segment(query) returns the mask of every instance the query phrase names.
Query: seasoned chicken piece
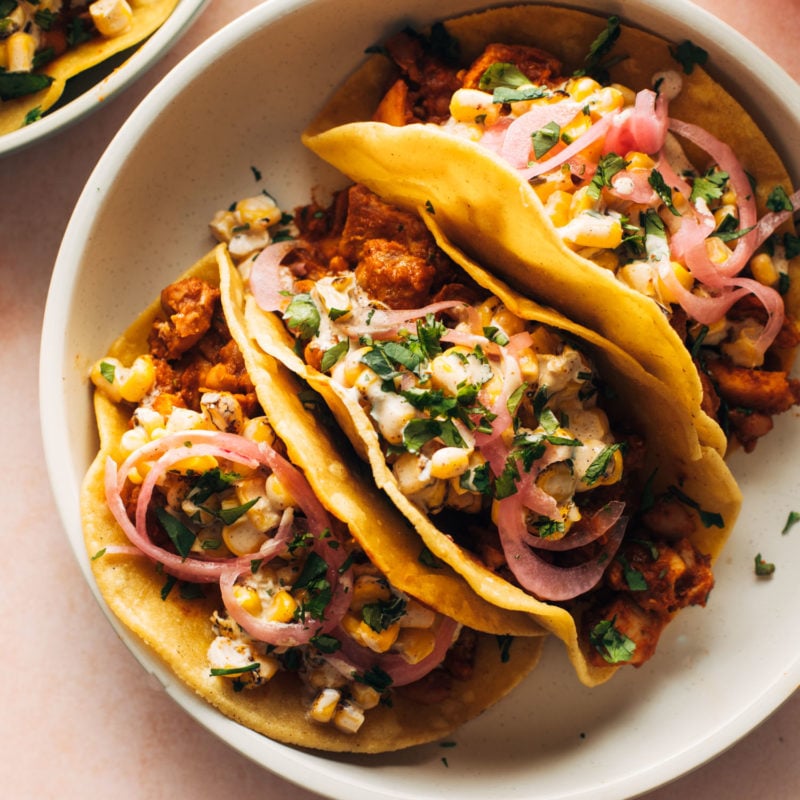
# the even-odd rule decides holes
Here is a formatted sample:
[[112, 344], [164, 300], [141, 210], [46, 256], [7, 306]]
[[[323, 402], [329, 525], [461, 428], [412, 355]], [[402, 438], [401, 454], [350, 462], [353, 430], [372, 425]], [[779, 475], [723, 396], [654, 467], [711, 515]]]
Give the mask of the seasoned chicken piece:
[[431, 285], [435, 276], [435, 268], [422, 258], [412, 255], [401, 245], [395, 242], [379, 239], [367, 241], [355, 273], [357, 282], [372, 298], [384, 303], [391, 308], [398, 309], [416, 308], [424, 305], [430, 294]]
[[219, 290], [197, 278], [187, 278], [167, 286], [161, 293], [161, 303], [167, 318], [154, 324], [150, 342], [151, 350], [155, 356], [172, 360], [177, 359], [199, 341], [210, 328], [216, 305], [219, 298]]
[[722, 359], [708, 359], [707, 369], [716, 384], [718, 393], [731, 407], [740, 407], [769, 414], [777, 414], [788, 410], [794, 405], [800, 403], [800, 381], [788, 378], [787, 373], [782, 371], [755, 370], [735, 366]]
[[560, 61], [550, 54], [538, 48], [530, 46], [493, 43], [488, 45], [479, 58], [475, 60], [463, 77], [462, 82], [463, 88], [479, 88], [481, 77], [488, 68], [497, 63], [513, 64], [535, 85], [546, 85], [560, 79], [562, 66]]

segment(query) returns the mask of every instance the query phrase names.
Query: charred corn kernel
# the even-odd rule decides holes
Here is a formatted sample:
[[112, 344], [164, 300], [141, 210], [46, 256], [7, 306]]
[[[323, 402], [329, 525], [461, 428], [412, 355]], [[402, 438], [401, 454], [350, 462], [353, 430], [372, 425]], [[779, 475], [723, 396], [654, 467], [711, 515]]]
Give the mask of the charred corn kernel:
[[173, 408], [166, 421], [166, 430], [170, 433], [199, 429], [207, 429], [208, 425], [206, 419], [203, 414], [183, 407], [177, 406]]
[[365, 622], [350, 613], [346, 613], [342, 619], [341, 624], [344, 631], [354, 639], [360, 645], [380, 653], [387, 652], [397, 639], [400, 631], [400, 626], [396, 622], [381, 631], [375, 631]]
[[230, 241], [233, 235], [234, 229], [239, 224], [236, 216], [232, 211], [224, 210], [216, 213], [209, 224], [210, 229], [217, 241], [226, 243]]
[[355, 681], [351, 686], [351, 692], [353, 699], [362, 709], [367, 710], [374, 708], [380, 703], [381, 695], [372, 687]]
[[219, 464], [218, 460], [212, 456], [209, 455], [205, 456], [194, 456], [188, 457], [177, 462], [171, 467], [171, 470], [181, 474], [188, 474], [190, 473], [201, 474], [216, 468]]
[[365, 715], [363, 710], [355, 703], [348, 701], [344, 701], [338, 705], [333, 720], [335, 727], [343, 732], [350, 734], [356, 733], [364, 722]]
[[738, 202], [738, 198], [736, 192], [731, 189], [727, 189], [729, 190], [724, 191], [720, 199], [723, 206], [728, 205], [733, 206], [737, 206]]
[[343, 363], [343, 369], [341, 377], [347, 387], [354, 387], [363, 373], [374, 374], [366, 365], [361, 362], [363, 356], [373, 348], [367, 346], [349, 351], [346, 356]]
[[650, 171], [655, 167], [655, 161], [648, 155], [640, 151], [629, 151], [625, 156], [625, 160], [628, 164], [628, 169], [638, 169]]
[[716, 236], [708, 236], [705, 241], [706, 251], [711, 261], [717, 264], [722, 264], [731, 256], [731, 249], [724, 243], [720, 237]]
[[258, 443], [262, 442], [272, 446], [275, 440], [274, 431], [266, 417], [260, 416], [251, 419], [247, 421], [242, 431], [243, 437], [251, 441]]
[[233, 594], [236, 601], [246, 612], [254, 616], [258, 616], [262, 610], [262, 605], [257, 591], [251, 587], [242, 585], [235, 585], [233, 588]]
[[[686, 268], [676, 261], [672, 261], [670, 264], [672, 271], [682, 287], [688, 291], [691, 290], [694, 284], [694, 278]], [[660, 275], [656, 275], [656, 282], [661, 299], [666, 303], [675, 304], [679, 302], [679, 298], [676, 293], [671, 290], [662, 279]]]
[[537, 476], [536, 483], [543, 491], [558, 501], [563, 502], [574, 494], [576, 482], [571, 466], [564, 462], [558, 462], [547, 467]]
[[608, 86], [601, 89], [595, 93], [590, 100], [590, 105], [592, 113], [602, 116], [622, 108], [625, 103], [625, 97], [623, 93], [614, 87]]
[[147, 470], [142, 468], [141, 464], [139, 467], [135, 467], [131, 469], [128, 473], [127, 478], [129, 482], [135, 485], [139, 485], [143, 482], [143, 478], [142, 471], [146, 475]]
[[517, 333], [523, 332], [525, 328], [525, 321], [516, 315], [503, 305], [499, 305], [496, 309], [492, 319], [492, 324], [502, 329], [507, 335], [511, 336]]
[[621, 223], [619, 219], [611, 216], [587, 212], [583, 212], [576, 216], [565, 226], [560, 229], [561, 235], [568, 241], [580, 247], [615, 248], [621, 244], [623, 232]]
[[267, 611], [270, 619], [277, 622], [286, 623], [291, 622], [298, 607], [298, 603], [287, 590], [279, 590], [272, 598]]
[[245, 418], [243, 411], [237, 399], [230, 392], [205, 392], [200, 399], [200, 403], [203, 414], [216, 429], [225, 432], [239, 433], [244, 426]]
[[620, 450], [615, 450], [609, 462], [603, 475], [591, 485], [595, 487], [605, 485], [611, 485], [617, 482], [621, 479], [623, 471], [623, 457]]
[[518, 361], [523, 381], [534, 385], [538, 382], [539, 370], [538, 360], [534, 352], [530, 349], [527, 349], [518, 356]]
[[351, 603], [350, 607], [355, 611], [359, 611], [366, 605], [370, 603], [381, 602], [387, 601], [391, 599], [392, 594], [385, 580], [376, 576], [368, 575], [361, 575], [356, 580], [353, 587]]
[[469, 450], [458, 447], [443, 447], [436, 451], [430, 458], [430, 473], [432, 477], [445, 480], [455, 477], [464, 473], [469, 468]]
[[435, 644], [435, 634], [428, 628], [413, 628], [409, 627], [401, 630], [395, 643], [395, 648], [409, 664], [417, 664], [433, 652]]
[[713, 212], [716, 227], [718, 227], [730, 217], [738, 220], [738, 207], [732, 204], [723, 204]]
[[133, 13], [130, 6], [126, 0], [95, 0], [89, 7], [89, 11], [94, 24], [100, 34], [107, 37], [119, 36], [131, 26], [133, 19]]
[[13, 72], [30, 72], [33, 67], [33, 63], [36, 47], [35, 41], [32, 35], [22, 31], [18, 31], [9, 36], [5, 43], [7, 56], [8, 71]]
[[650, 297], [655, 296], [654, 277], [653, 265], [643, 261], [636, 261], [625, 265], [620, 268], [617, 273], [617, 277], [623, 282], [641, 294]]
[[500, 104], [494, 104], [492, 94], [476, 89], [460, 88], [453, 93], [450, 103], [450, 114], [457, 121], [466, 123], [491, 124], [497, 119], [500, 111]]
[[[257, 552], [265, 541], [264, 528], [260, 528], [252, 523], [248, 513], [236, 520], [233, 524], [222, 526], [222, 541], [229, 551], [237, 556]], [[232, 506], [237, 504], [228, 504]]]
[[274, 677], [281, 668], [280, 662], [276, 658], [269, 656], [258, 658], [259, 666], [259, 674], [263, 681], [268, 681]]
[[332, 720], [336, 712], [342, 694], [338, 690], [331, 688], [326, 688], [317, 694], [309, 709], [309, 714], [310, 718], [318, 722], [327, 723]]
[[771, 256], [766, 253], [759, 253], [752, 258], [750, 262], [750, 269], [753, 276], [758, 282], [766, 286], [775, 286], [779, 280], [779, 273]]
[[253, 226], [269, 227], [280, 221], [282, 214], [274, 199], [264, 194], [240, 200], [236, 205], [236, 210], [239, 220], [239, 224]]
[[594, 210], [596, 203], [595, 199], [590, 196], [588, 192], [588, 187], [584, 186], [574, 192], [572, 196], [569, 213], [571, 219], [587, 211]]
[[164, 427], [165, 421], [161, 414], [151, 408], [140, 406], [134, 412], [133, 417], [134, 425], [143, 429], [149, 437], [154, 429]]
[[545, 210], [553, 225], [557, 227], [561, 227], [567, 224], [571, 217], [572, 194], [567, 191], [561, 190], [555, 190], [547, 199], [545, 205]]
[[125, 431], [120, 440], [120, 444], [121, 448], [126, 455], [131, 453], [149, 442], [150, 438], [146, 430], [142, 427], [135, 427]]
[[491, 326], [493, 317], [502, 302], [496, 296], [492, 296], [477, 307], [477, 312], [481, 327]]
[[545, 176], [543, 180], [539, 180], [533, 183], [532, 186], [542, 202], [546, 202], [553, 192], [560, 191], [564, 191], [571, 194], [575, 188], [572, 181], [571, 172], [569, 165], [564, 165], [563, 167]]
[[155, 380], [155, 369], [152, 357], [147, 354], [136, 358], [134, 362], [121, 381], [120, 388], [121, 398], [129, 402], [140, 402], [151, 389]]
[[579, 102], [586, 99], [593, 94], [602, 88], [601, 84], [595, 80], [587, 76], [582, 76], [571, 80], [567, 83], [566, 90], [572, 99]]
[[273, 472], [267, 477], [265, 485], [267, 500], [275, 507], [282, 509], [297, 505], [297, 504], [291, 493]]
[[610, 86], [621, 94], [625, 105], [631, 105], [635, 104], [636, 94], [633, 89], [618, 83], [612, 83]]
[[570, 122], [561, 128], [560, 138], [565, 144], [569, 144], [589, 130], [592, 124], [592, 119], [591, 115], [579, 112]]
[[436, 619], [436, 615], [434, 611], [413, 598], [409, 597], [406, 601], [405, 611], [402, 617], [397, 621], [401, 628], [428, 628], [432, 626]]

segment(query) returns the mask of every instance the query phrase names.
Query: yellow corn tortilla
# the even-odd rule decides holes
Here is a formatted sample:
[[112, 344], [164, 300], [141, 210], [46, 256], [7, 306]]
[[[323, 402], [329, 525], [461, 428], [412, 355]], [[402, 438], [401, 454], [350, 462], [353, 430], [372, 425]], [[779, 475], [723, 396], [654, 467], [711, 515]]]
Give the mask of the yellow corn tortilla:
[[[633, 357], [595, 332], [571, 321], [559, 312], [530, 301], [488, 273], [446, 239], [432, 216], [419, 209], [441, 248], [481, 286], [499, 298], [511, 312], [525, 319], [540, 322], [580, 339], [606, 382], [621, 400], [622, 408], [646, 440], [648, 462], [643, 474], [657, 473], [652, 488], [657, 495], [673, 484], [698, 501], [704, 510], [719, 513], [725, 522], [723, 528], [704, 528], [699, 519], [691, 542], [702, 552], [716, 559], [734, 524], [741, 506], [741, 494], [721, 455], [713, 448], [701, 444], [688, 413], [674, 402], [665, 385], [646, 372]], [[324, 397], [345, 432], [372, 469], [376, 485], [386, 493], [414, 527], [429, 550], [460, 573], [479, 595], [505, 610], [525, 612], [564, 642], [579, 679], [590, 687], [609, 679], [620, 665], [598, 667], [589, 662], [587, 643], [579, 641], [580, 614], [539, 600], [492, 571], [435, 525], [434, 519], [423, 512], [403, 494], [383, 454], [378, 435], [368, 415], [357, 400], [331, 378], [306, 364], [294, 351], [294, 341], [278, 315], [260, 310], [251, 294], [246, 295], [245, 320], [249, 333], [261, 350], [287, 366]]]
[[[477, 144], [451, 136], [436, 125], [412, 124], [401, 128], [370, 121], [380, 99], [395, 79], [388, 58], [375, 54], [345, 82], [304, 133], [303, 143], [354, 181], [363, 183], [387, 200], [407, 207], [429, 204], [435, 209], [437, 224], [452, 243], [514, 287], [566, 313], [568, 317], [592, 329], [634, 355], [649, 372], [668, 386], [691, 414], [703, 443], [724, 454], [727, 440], [720, 426], [701, 409], [702, 387], [690, 354], [657, 303], [616, 280], [611, 272], [576, 254], [560, 238], [535, 191], [505, 162]], [[460, 41], [464, 63], [469, 64], [491, 42], [534, 44], [563, 60], [565, 76], [580, 66], [593, 40], [606, 26], [602, 17], [580, 11], [552, 6], [533, 5], [498, 8], [444, 22], [449, 33]], [[757, 183], [758, 213], [764, 213], [767, 195], [777, 184], [792, 192], [785, 166], [758, 126], [735, 99], [697, 65], [689, 75], [682, 75], [683, 91], [670, 105], [670, 116], [702, 126], [730, 145]], [[635, 90], [650, 87], [652, 75], [661, 70], [679, 68], [665, 39], [625, 25], [612, 53], [627, 56], [611, 69], [611, 79]], [[795, 319], [800, 313], [800, 260], [795, 258], [790, 268], [791, 290], [785, 301], [788, 314]], [[794, 353], [780, 353], [785, 368], [792, 363]]]
[[[101, 449], [86, 475], [81, 493], [81, 510], [86, 548], [98, 588], [110, 609], [178, 678], [230, 718], [273, 739], [303, 747], [346, 752], [384, 752], [436, 740], [482, 712], [516, 686], [538, 661], [545, 636], [529, 634], [512, 640], [508, 660], [503, 662], [497, 635], [480, 634], [473, 678], [455, 683], [451, 696], [442, 704], [422, 705], [397, 688], [392, 705], [369, 710], [364, 724], [356, 735], [343, 734], [331, 726], [309, 722], [303, 686], [297, 676], [282, 672], [258, 690], [235, 692], [231, 681], [210, 675], [206, 652], [214, 636], [210, 623], [211, 612], [222, 607], [218, 592], [207, 587], [207, 598], [186, 600], [173, 590], [164, 601], [159, 594], [165, 578], [146, 557], [102, 553], [105, 547], [129, 544], [105, 503], [103, 470], [106, 456], [118, 457], [119, 440], [130, 424], [127, 412], [98, 391], [94, 397]], [[332, 491], [324, 504], [356, 531], [368, 522], [382, 532], [378, 544], [390, 552], [382, 554], [385, 563], [395, 560], [401, 563], [393, 578], [415, 587], [414, 595], [425, 602], [439, 598], [442, 606], [460, 612], [461, 616], [508, 633], [542, 634], [542, 628], [523, 614], [507, 613], [475, 595], [463, 580], [447, 568], [435, 571], [418, 563], [419, 542], [393, 508], [355, 474], [349, 474], [340, 456], [326, 449], [324, 430], [309, 422], [293, 423], [293, 413], [283, 405], [289, 399], [296, 400], [292, 381], [282, 386], [283, 371], [275, 369], [263, 385], [261, 402], [276, 418], [289, 417], [282, 433], [303, 436], [292, 444], [310, 456], [331, 458], [337, 465], [327, 482]], [[147, 337], [155, 317], [160, 314], [160, 302], [152, 304], [111, 347], [108, 355], [128, 364], [147, 349]], [[218, 255], [212, 251], [187, 273], [219, 286]], [[223, 301], [225, 310], [236, 308], [230, 296]], [[270, 359], [259, 355], [254, 361], [265, 365]], [[297, 419], [306, 419], [309, 414], [300, 408]], [[397, 524], [396, 539], [387, 529]], [[235, 318], [230, 330], [239, 331]]]
[[5, 101], [0, 101], [0, 136], [24, 127], [27, 114], [37, 108], [43, 113], [52, 107], [62, 95], [69, 79], [99, 64], [113, 56], [143, 41], [162, 25], [174, 10], [179, 0], [150, 0], [132, 4], [133, 17], [131, 25], [124, 33], [114, 37], [98, 37], [70, 49], [36, 72], [53, 77], [53, 82], [46, 88], [33, 94]]

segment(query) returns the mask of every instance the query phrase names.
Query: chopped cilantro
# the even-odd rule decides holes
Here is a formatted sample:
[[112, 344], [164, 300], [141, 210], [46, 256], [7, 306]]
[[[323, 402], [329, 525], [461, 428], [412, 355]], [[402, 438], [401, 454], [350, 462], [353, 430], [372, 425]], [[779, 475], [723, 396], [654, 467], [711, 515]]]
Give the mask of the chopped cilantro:
[[484, 91], [492, 91], [498, 88], [518, 88], [522, 86], [530, 84], [529, 78], [514, 64], [505, 62], [495, 62], [486, 69], [479, 78], [479, 88]]
[[510, 659], [510, 651], [513, 641], [513, 637], [509, 635], [497, 635], [496, 638], [499, 650], [500, 650], [500, 659], [502, 663], [507, 663]]
[[754, 563], [754, 570], [756, 575], [760, 577], [766, 577], [770, 576], [774, 573], [776, 568], [774, 563], [764, 561], [760, 552], [755, 556]]
[[460, 487], [470, 491], [486, 495], [490, 494], [491, 488], [491, 480], [490, 471], [488, 463], [484, 463], [468, 470], [460, 475], [459, 482]]
[[668, 488], [670, 493], [686, 505], [696, 510], [700, 516], [702, 524], [706, 527], [724, 527], [724, 519], [720, 513], [706, 511], [702, 509], [698, 502], [688, 496], [675, 486], [673, 485]]
[[307, 557], [300, 574], [293, 585], [293, 591], [304, 590], [301, 602], [295, 613], [296, 618], [303, 619], [307, 616], [317, 619], [323, 619], [324, 612], [332, 597], [332, 590], [331, 585], [327, 578], [328, 565], [320, 556], [313, 552]]
[[210, 676], [224, 676], [239, 675], [258, 671], [260, 667], [259, 662], [253, 662], [242, 667], [220, 668], [210, 668]]
[[418, 556], [418, 561], [423, 565], [433, 569], [441, 569], [443, 566], [442, 562], [424, 545]]
[[534, 155], [537, 160], [548, 153], [560, 140], [561, 128], [556, 122], [550, 122], [532, 134], [532, 143]]
[[102, 548], [96, 552], [91, 558], [92, 562], [104, 556], [106, 552], [106, 548]]
[[325, 634], [319, 634], [312, 637], [310, 641], [320, 652], [329, 654], [338, 651], [341, 647], [341, 642], [335, 637]]
[[680, 214], [675, 207], [672, 198], [672, 190], [666, 183], [658, 170], [653, 169], [648, 179], [649, 184], [673, 215], [680, 216]]
[[629, 163], [622, 157], [612, 152], [602, 156], [598, 163], [596, 171], [591, 181], [587, 190], [587, 194], [594, 199], [598, 199], [601, 195], [602, 188], [606, 186], [611, 186], [611, 179], [619, 172], [625, 169]]
[[185, 559], [188, 555], [195, 540], [195, 533], [177, 519], [163, 508], [156, 508], [156, 514], [158, 519], [164, 530], [175, 546], [177, 551], [181, 557]]
[[23, 72], [0, 72], [0, 100], [6, 101], [36, 93], [49, 87], [54, 79], [50, 76], [37, 73]]
[[252, 173], [255, 180], [256, 182], [261, 181], [262, 177], [262, 173], [254, 166], [251, 166], [250, 169]]
[[163, 586], [160, 591], [161, 600], [165, 601], [178, 581], [176, 577], [172, 575], [168, 575]]
[[25, 117], [23, 125], [26, 126], [35, 122], [42, 118], [43, 112], [40, 106], [37, 106], [32, 109], [28, 111]]
[[491, 341], [501, 346], [506, 346], [509, 342], [509, 338], [503, 331], [496, 326], [483, 326], [483, 334]]
[[301, 293], [294, 296], [283, 314], [284, 319], [289, 327], [300, 339], [307, 340], [318, 334], [320, 323], [320, 314], [310, 295], [306, 293]]
[[381, 632], [385, 630], [400, 619], [405, 614], [407, 602], [399, 596], [393, 595], [391, 599], [387, 601], [370, 603], [366, 604], [362, 609], [362, 619], [374, 632]]
[[695, 177], [692, 183], [692, 190], [690, 196], [690, 202], [694, 203], [701, 198], [707, 202], [721, 198], [729, 178], [729, 174], [723, 171], [711, 168], [702, 176]]
[[613, 459], [615, 453], [623, 447], [623, 443], [615, 443], [604, 448], [595, 458], [588, 467], [584, 475], [583, 482], [587, 485], [591, 486], [604, 476], [608, 468], [609, 464]]
[[325, 351], [321, 360], [320, 371], [325, 372], [329, 370], [348, 352], [349, 346], [349, 340], [343, 339]]
[[695, 65], [703, 66], [708, 60], [708, 52], [695, 44], [689, 40], [685, 40], [671, 50], [671, 54], [674, 59], [680, 63], [685, 74], [692, 74]]
[[623, 663], [631, 660], [637, 644], [615, 627], [616, 616], [610, 620], [603, 620], [595, 625], [590, 632], [589, 636], [590, 642], [605, 660], [611, 664]]
[[594, 39], [584, 60], [584, 66], [573, 74], [577, 77], [585, 75], [595, 78], [601, 83], [607, 83], [609, 79], [608, 69], [624, 57], [607, 58], [610, 52], [620, 35], [621, 29], [619, 16], [609, 16], [605, 29]]
[[200, 474], [194, 481], [192, 488], [187, 496], [189, 500], [198, 505], [204, 503], [207, 499], [213, 495], [224, 491], [232, 486], [235, 482], [241, 478], [241, 474], [234, 472], [224, 472], [217, 467], [215, 467]]
[[433, 204], [430, 200], [426, 200], [425, 204], [425, 208], [427, 212], [431, 215], [435, 215], [435, 208]]
[[631, 566], [626, 557], [620, 554], [616, 557], [623, 569], [623, 575], [628, 588], [632, 591], [645, 591], [649, 588], [647, 582], [642, 572]]
[[115, 377], [115, 366], [113, 363], [102, 361], [100, 364], [99, 370], [101, 375], [108, 383], [113, 384]]
[[769, 210], [776, 212], [789, 211], [793, 210], [792, 202], [787, 192], [782, 186], [777, 185], [770, 193], [766, 202], [766, 205]]
[[357, 681], [373, 688], [381, 695], [390, 688], [393, 682], [391, 676], [378, 666], [374, 666], [361, 675], [356, 674], [353, 678]]
[[231, 525], [234, 523], [256, 504], [260, 498], [256, 497], [245, 503], [234, 507], [227, 508], [213, 509], [201, 506], [201, 508], [212, 516], [222, 521], [224, 525]]
[[786, 535], [794, 525], [800, 521], [800, 512], [794, 511], [790, 511], [785, 524], [782, 530], [782, 534]]

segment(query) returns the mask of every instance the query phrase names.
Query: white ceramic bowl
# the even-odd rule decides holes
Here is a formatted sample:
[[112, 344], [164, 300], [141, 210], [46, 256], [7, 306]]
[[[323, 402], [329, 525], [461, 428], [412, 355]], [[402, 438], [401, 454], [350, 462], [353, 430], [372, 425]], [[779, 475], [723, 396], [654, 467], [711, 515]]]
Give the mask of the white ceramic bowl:
[[[56, 264], [46, 311], [41, 362], [42, 422], [55, 494], [68, 536], [90, 585], [95, 588], [83, 548], [78, 509], [78, 485], [97, 448], [86, 369], [157, 292], [210, 246], [205, 227], [214, 211], [265, 186], [287, 207], [307, 201], [312, 187], [340, 180], [300, 146], [298, 135], [336, 83], [360, 61], [364, 47], [380, 40], [401, 21], [419, 24], [476, 7], [476, 0], [405, 0], [402, 5], [355, 0], [269, 0], [210, 39], [173, 70], [130, 117], [96, 167], [75, 209]], [[336, 798], [430, 798], [451, 795], [467, 800], [518, 797], [540, 800], [629, 797], [663, 783], [715, 756], [755, 726], [794, 690], [800, 680], [800, 639], [797, 635], [796, 586], [800, 579], [800, 537], [779, 535], [795, 497], [800, 434], [796, 419], [787, 414], [753, 457], [732, 459], [746, 496], [741, 520], [718, 566], [718, 584], [707, 609], [684, 611], [666, 633], [656, 657], [643, 671], [625, 670], [603, 687], [588, 691], [577, 683], [556, 641], [549, 643], [542, 664], [512, 696], [457, 733], [457, 746], [444, 752], [435, 744], [388, 756], [338, 757], [303, 752], [272, 742], [229, 721], [184, 689], [146, 650], [111, 619], [132, 651], [187, 712], [245, 755], [309, 789]], [[570, 4], [620, 14], [624, 19], [678, 41], [688, 37], [711, 52], [711, 63], [769, 128], [797, 180], [800, 176], [800, 90], [776, 65], [730, 29], [689, 3], [671, 0], [667, 12], [657, 0], [579, 0]], [[772, 581], [760, 582], [753, 576], [753, 555], [761, 549], [781, 566]]]
[[[55, 107], [34, 124], [0, 136], [0, 157], [8, 155], [47, 138], [81, 120], [132, 84], [156, 63], [173, 45], [188, 28], [210, 0], [180, 0], [170, 17], [149, 37], [132, 51], [115, 55], [85, 73], [74, 76], [68, 83], [64, 96]], [[74, 97], [66, 103], [65, 97]]]

